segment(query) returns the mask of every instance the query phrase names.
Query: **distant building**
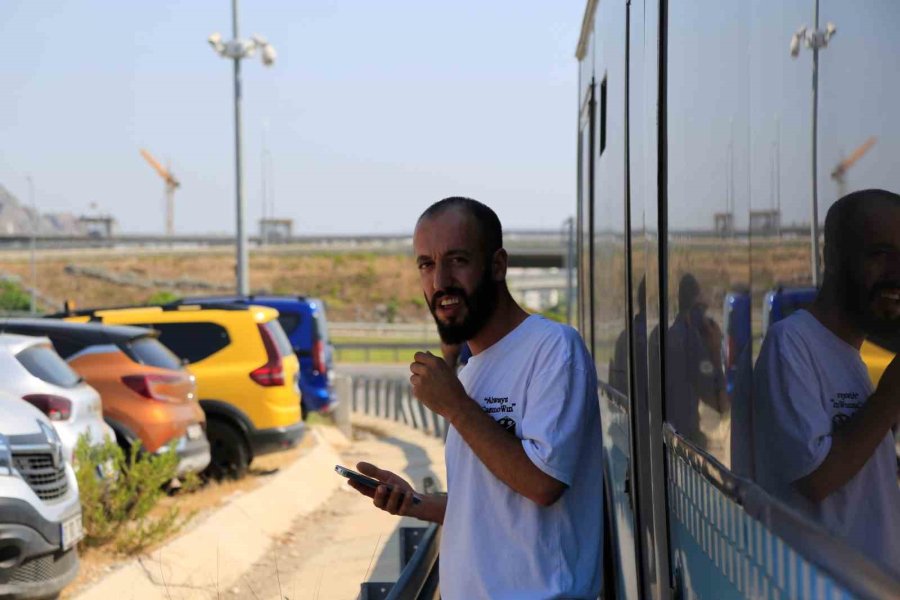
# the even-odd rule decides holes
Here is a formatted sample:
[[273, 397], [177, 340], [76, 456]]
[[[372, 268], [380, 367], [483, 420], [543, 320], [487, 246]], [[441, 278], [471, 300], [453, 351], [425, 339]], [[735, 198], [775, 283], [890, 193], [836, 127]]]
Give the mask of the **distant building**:
[[114, 217], [107, 215], [100, 215], [96, 216], [83, 216], [79, 217], [78, 221], [80, 225], [84, 230], [87, 236], [93, 238], [110, 238], [114, 236], [117, 228], [117, 223]]
[[284, 243], [290, 240], [293, 236], [293, 219], [285, 219], [265, 218], [259, 220], [259, 234], [261, 243]]
[[714, 213], [714, 229], [717, 234], [721, 236], [730, 235], [734, 233], [734, 213]]
[[771, 210], [756, 210], [750, 211], [750, 232], [753, 234], [776, 235], [780, 234], [781, 230], [781, 215], [779, 210], [769, 209]]

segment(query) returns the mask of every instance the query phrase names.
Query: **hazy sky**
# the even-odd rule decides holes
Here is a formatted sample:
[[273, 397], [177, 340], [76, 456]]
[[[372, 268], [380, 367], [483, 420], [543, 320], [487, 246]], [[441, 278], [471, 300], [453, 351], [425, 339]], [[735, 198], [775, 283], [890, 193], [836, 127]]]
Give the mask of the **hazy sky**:
[[[257, 58], [243, 62], [245, 190], [253, 232], [261, 210], [261, 149], [265, 122], [272, 161], [270, 182], [277, 216], [294, 218], [296, 232], [408, 232], [419, 212], [430, 202], [453, 193], [474, 196], [494, 206], [507, 228], [556, 228], [574, 211], [577, 68], [573, 55], [585, 0], [310, 0], [241, 2], [241, 34], [264, 34], [278, 51], [278, 63], [266, 70]], [[163, 183], [137, 153], [142, 146], [170, 165], [182, 184], [176, 195], [176, 230], [184, 232], [234, 231], [234, 161], [231, 63], [216, 56], [205, 40], [215, 30], [230, 38], [231, 21], [229, 0], [160, 0], [153, 2], [101, 0], [4, 0], [0, 5], [0, 159], [0, 183], [22, 199], [27, 198], [26, 174], [33, 175], [40, 210], [85, 213], [94, 202], [100, 211], [114, 213], [124, 231], [162, 232]]]

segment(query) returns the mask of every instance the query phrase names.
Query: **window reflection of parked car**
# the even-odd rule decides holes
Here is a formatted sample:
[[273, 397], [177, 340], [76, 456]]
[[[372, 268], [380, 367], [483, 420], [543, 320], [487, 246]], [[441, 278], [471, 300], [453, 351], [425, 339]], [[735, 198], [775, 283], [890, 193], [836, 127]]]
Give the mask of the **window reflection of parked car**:
[[187, 363], [197, 379], [197, 394], [207, 418], [207, 429], [212, 455], [209, 471], [215, 477], [227, 476], [240, 477], [254, 457], [293, 447], [301, 440], [304, 430], [301, 419], [298, 384], [299, 368], [290, 343], [278, 321], [278, 312], [268, 307], [227, 304], [188, 304], [180, 305], [75, 311], [66, 318], [151, 327], [158, 333], [160, 341]]
[[725, 332], [723, 344], [723, 363], [725, 371], [727, 394], [734, 394], [741, 358], [751, 339], [751, 300], [749, 291], [743, 290], [736, 290], [726, 294], [724, 302], [723, 313], [724, 328]]
[[57, 354], [48, 338], [10, 334], [0, 334], [0, 379], [3, 383], [3, 390], [30, 403], [43, 412], [53, 424], [62, 441], [66, 460], [72, 462], [75, 447], [81, 435], [87, 436], [91, 443], [100, 444], [108, 438], [115, 439], [112, 429], [104, 422], [100, 395]]
[[304, 417], [310, 412], [329, 413], [337, 404], [338, 400], [335, 396], [331, 384], [333, 373], [333, 349], [329, 341], [325, 304], [320, 299], [301, 296], [273, 295], [251, 295], [249, 296], [221, 296], [183, 299], [179, 304], [202, 303], [228, 303], [265, 306], [276, 309], [279, 313], [278, 320], [287, 335], [300, 366], [300, 384], [302, 408]]
[[52, 319], [8, 319], [0, 323], [0, 330], [22, 334], [46, 336], [70, 366], [100, 393], [104, 418], [112, 428], [120, 445], [127, 449], [139, 440], [143, 448], [150, 452], [163, 452], [173, 443], [179, 456], [178, 473], [200, 471], [210, 462], [210, 448], [204, 432], [204, 414], [196, 400], [194, 379], [177, 358], [158, 341], [151, 330], [133, 327], [113, 327], [96, 324], [71, 323]]
[[55, 597], [77, 574], [79, 566], [76, 544], [83, 535], [81, 510], [74, 471], [65, 458], [61, 440], [49, 420], [40, 411], [17, 397], [0, 392], [0, 526], [0, 597], [20, 600]]

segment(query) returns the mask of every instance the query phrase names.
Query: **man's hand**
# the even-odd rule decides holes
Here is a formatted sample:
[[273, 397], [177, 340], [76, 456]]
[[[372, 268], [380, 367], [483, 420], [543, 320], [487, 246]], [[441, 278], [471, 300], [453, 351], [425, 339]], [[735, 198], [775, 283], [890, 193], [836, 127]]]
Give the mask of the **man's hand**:
[[[396, 474], [379, 468], [367, 462], [359, 462], [356, 469], [363, 474], [381, 481], [385, 485], [380, 485], [375, 489], [359, 484], [352, 480], [348, 480], [349, 485], [365, 496], [373, 499], [374, 506], [393, 515], [408, 516], [440, 524], [443, 523], [446, 506], [446, 495], [418, 495], [408, 482]], [[417, 504], [412, 503], [414, 494], [420, 498], [421, 502]], [[389, 485], [392, 491], [387, 491]]]
[[[376, 490], [349, 479], [348, 484], [362, 494], [373, 499], [373, 504], [378, 508], [394, 515], [409, 516], [418, 516], [412, 514], [414, 490], [411, 485], [402, 478], [394, 473], [381, 469], [367, 462], [359, 462], [356, 469], [363, 474], [381, 481], [385, 485], [379, 485]], [[391, 491], [387, 490], [390, 485]]]
[[444, 360], [428, 352], [417, 352], [414, 357], [414, 361], [410, 366], [411, 375], [410, 379], [415, 397], [423, 404], [434, 412], [444, 416], [448, 421], [453, 422], [452, 416], [456, 413], [463, 402], [470, 401], [462, 384], [457, 377], [453, 369], [449, 367]]

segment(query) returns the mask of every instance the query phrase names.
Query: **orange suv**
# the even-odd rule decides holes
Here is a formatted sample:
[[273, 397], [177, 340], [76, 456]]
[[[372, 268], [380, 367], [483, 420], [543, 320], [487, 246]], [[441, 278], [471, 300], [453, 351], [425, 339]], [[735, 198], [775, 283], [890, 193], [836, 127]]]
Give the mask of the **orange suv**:
[[74, 323], [49, 319], [8, 319], [0, 322], [0, 330], [11, 333], [46, 336], [69, 365], [100, 393], [104, 419], [112, 428], [120, 445], [127, 449], [137, 441], [149, 452], [162, 452], [174, 443], [180, 459], [177, 473], [200, 472], [210, 463], [210, 447], [205, 432], [205, 416], [196, 398], [194, 376], [186, 370], [179, 359], [157, 340], [155, 332], [147, 329], [135, 327]]

